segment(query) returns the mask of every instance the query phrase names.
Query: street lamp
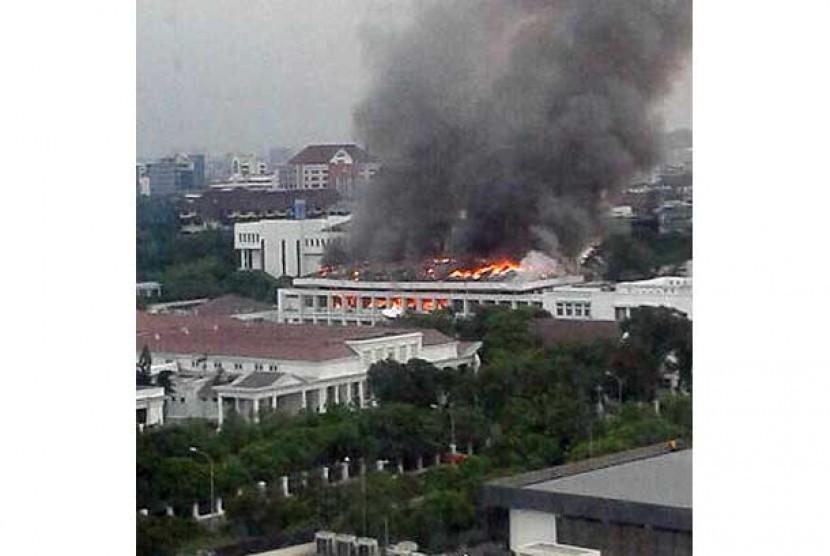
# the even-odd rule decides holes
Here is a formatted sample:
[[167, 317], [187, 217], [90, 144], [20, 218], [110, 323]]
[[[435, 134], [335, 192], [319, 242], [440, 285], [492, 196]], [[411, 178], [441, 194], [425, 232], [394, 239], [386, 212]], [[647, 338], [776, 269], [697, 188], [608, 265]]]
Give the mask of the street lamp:
[[215, 495], [214, 472], [214, 462], [210, 455], [203, 451], [202, 451], [195, 447], [191, 446], [188, 450], [192, 453], [200, 454], [204, 456], [208, 459], [209, 463], [210, 475], [210, 504], [211, 514], [215, 514]]
[[622, 395], [623, 385], [623, 379], [617, 375], [607, 370], [605, 373], [606, 376], [614, 378], [618, 384], [618, 402], [621, 407], [623, 403]]

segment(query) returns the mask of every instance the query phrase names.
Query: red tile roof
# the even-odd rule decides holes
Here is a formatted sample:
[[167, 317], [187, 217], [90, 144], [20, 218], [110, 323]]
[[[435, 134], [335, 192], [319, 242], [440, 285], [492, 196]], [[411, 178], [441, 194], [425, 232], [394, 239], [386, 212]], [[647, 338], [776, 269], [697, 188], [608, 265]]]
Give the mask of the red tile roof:
[[419, 332], [423, 333], [423, 345], [433, 345], [454, 342], [436, 330], [394, 329], [374, 327], [281, 324], [269, 322], [243, 322], [227, 316], [158, 315], [138, 311], [137, 318], [136, 351], [140, 351], [145, 344], [151, 352], [233, 356], [269, 359], [308, 361], [324, 361], [357, 356], [344, 342], [351, 340], [361, 340]]
[[306, 147], [289, 161], [289, 164], [295, 165], [302, 164], [327, 164], [340, 149], [346, 150], [353, 160], [358, 163], [377, 162], [378, 160], [363, 149], [353, 144], [329, 144], [325, 145], [310, 145]]

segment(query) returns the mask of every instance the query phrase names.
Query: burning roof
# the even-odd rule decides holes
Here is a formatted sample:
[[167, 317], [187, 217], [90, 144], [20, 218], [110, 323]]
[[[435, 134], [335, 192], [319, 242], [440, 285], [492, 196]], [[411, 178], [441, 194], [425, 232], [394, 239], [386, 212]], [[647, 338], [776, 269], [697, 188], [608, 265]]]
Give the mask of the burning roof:
[[327, 266], [320, 270], [315, 277], [361, 281], [447, 281], [451, 282], [484, 281], [488, 282], [522, 280], [531, 280], [563, 276], [566, 272], [566, 265], [539, 252], [532, 251], [519, 261], [509, 257], [477, 258], [464, 261], [454, 257], [440, 256], [425, 260], [417, 264], [409, 263], [365, 263], [339, 267]]

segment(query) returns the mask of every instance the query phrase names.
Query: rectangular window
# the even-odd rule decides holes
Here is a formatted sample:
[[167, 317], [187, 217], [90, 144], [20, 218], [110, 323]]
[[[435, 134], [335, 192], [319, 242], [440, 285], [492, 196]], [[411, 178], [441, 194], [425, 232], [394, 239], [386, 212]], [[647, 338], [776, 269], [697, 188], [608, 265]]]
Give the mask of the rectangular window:
[[580, 303], [576, 303], [574, 307], [574, 316], [581, 317], [582, 315], [582, 309], [583, 305]]
[[255, 370], [259, 371], [263, 370], [263, 366], [261, 363], [257, 363], [254, 365], [255, 369]]
[[586, 318], [590, 318], [591, 314], [591, 307], [590, 303], [586, 303], [584, 309], [584, 315]]
[[563, 316], [564, 314], [564, 303], [562, 302], [557, 302], [556, 305], [556, 315], [559, 316]]
[[572, 316], [573, 312], [573, 304], [571, 303], [566, 303], [565, 306], [565, 312], [566, 316]]

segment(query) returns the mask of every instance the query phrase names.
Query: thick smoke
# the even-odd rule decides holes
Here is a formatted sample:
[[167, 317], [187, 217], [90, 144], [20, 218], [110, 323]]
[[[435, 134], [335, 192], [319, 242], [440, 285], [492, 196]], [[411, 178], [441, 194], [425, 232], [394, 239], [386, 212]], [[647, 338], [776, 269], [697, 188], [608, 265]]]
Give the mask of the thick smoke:
[[687, 58], [691, 45], [691, 2], [682, 0], [574, 0], [498, 1], [455, 0], [422, 6], [411, 27], [390, 37], [367, 36], [367, 50], [375, 74], [370, 92], [354, 113], [359, 137], [385, 165], [356, 209], [350, 243], [355, 260], [405, 260], [440, 254], [521, 256], [532, 248], [573, 257], [597, 231], [600, 202], [615, 194], [636, 172], [652, 168], [659, 159], [661, 123], [655, 114], [655, 105], [669, 92], [672, 80]]

